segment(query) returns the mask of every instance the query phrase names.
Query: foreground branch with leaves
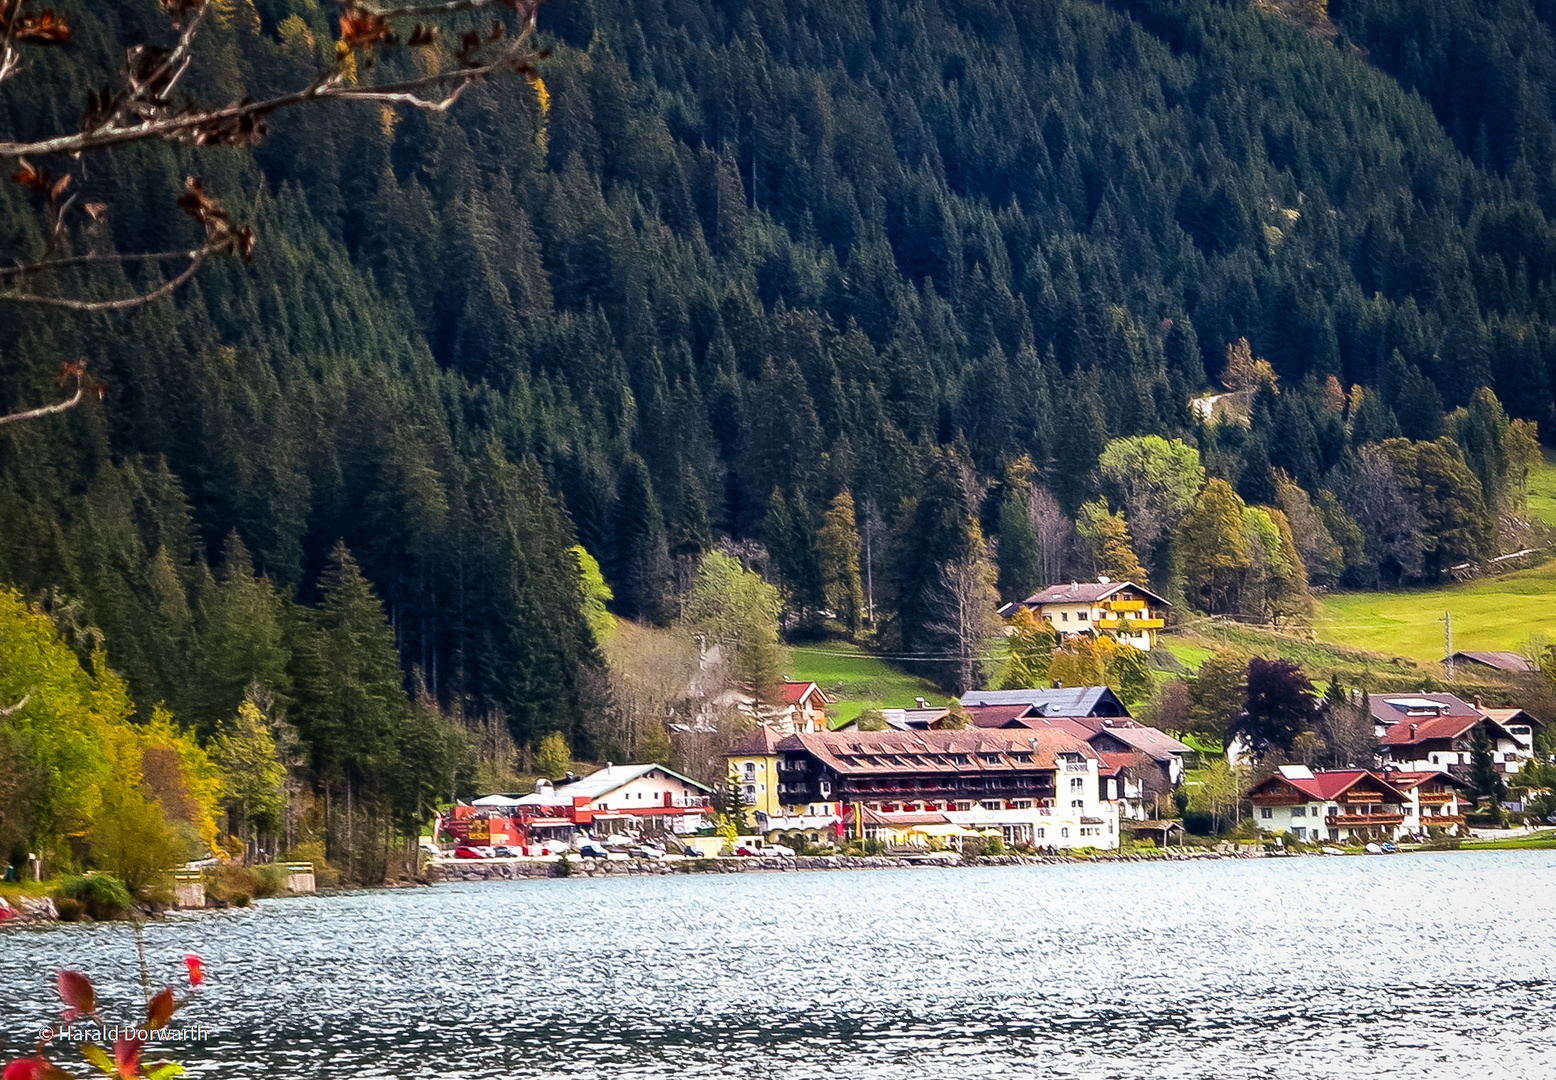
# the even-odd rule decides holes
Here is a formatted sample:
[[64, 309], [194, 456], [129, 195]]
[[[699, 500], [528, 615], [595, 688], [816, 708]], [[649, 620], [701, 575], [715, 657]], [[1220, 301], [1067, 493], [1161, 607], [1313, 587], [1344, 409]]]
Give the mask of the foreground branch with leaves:
[[[187, 1004], [204, 979], [204, 963], [198, 955], [190, 954], [184, 958], [190, 989], [180, 998], [169, 985], [153, 993], [140, 923], [134, 924], [141, 982], [145, 1001], [146, 1016], [138, 1027], [108, 1023], [101, 1015], [96, 989], [90, 978], [74, 970], [61, 970], [56, 977], [56, 989], [64, 1005], [60, 1024], [44, 1030], [32, 1055], [9, 1062], [2, 1074], [4, 1080], [71, 1080], [76, 1075], [60, 1067], [48, 1055], [53, 1042], [68, 1033], [80, 1050], [82, 1058], [100, 1074], [125, 1080], [140, 1077], [150, 1080], [171, 1080], [187, 1071], [176, 1062], [148, 1062], [143, 1058], [148, 1044], [158, 1041], [158, 1033], [167, 1029], [175, 1014]], [[76, 1039], [77, 1026], [83, 1022], [89, 1023], [90, 1037]]]
[[[182, 85], [197, 60], [210, 5], [204, 0], [159, 0], [174, 36], [171, 44], [128, 44], [118, 84], [87, 90], [76, 131], [25, 139], [0, 137], [0, 158], [15, 162], [9, 178], [30, 191], [46, 224], [46, 249], [36, 259], [0, 252], [0, 301], [89, 313], [122, 311], [165, 297], [189, 281], [212, 256], [234, 255], [250, 263], [257, 239], [251, 225], [234, 221], [198, 176], [188, 176], [175, 205], [203, 228], [203, 241], [185, 248], [141, 253], [114, 251], [102, 225], [111, 207], [89, 196], [84, 154], [145, 142], [252, 147], [268, 134], [267, 119], [284, 110], [333, 100], [445, 112], [475, 83], [498, 75], [523, 75], [545, 100], [545, 88], [535, 64], [544, 54], [533, 45], [538, 0], [470, 0], [393, 6], [354, 0], [345, 3], [338, 19], [339, 33], [331, 62], [300, 85], [215, 106], [197, 101]], [[26, 74], [28, 48], [63, 48], [73, 42], [70, 20], [52, 10], [35, 11], [28, 0], [0, 0], [0, 84]], [[72, 294], [89, 274], [136, 264], [154, 264], [177, 269], [167, 282], [112, 299], [90, 300]], [[383, 62], [392, 50], [419, 50], [426, 58], [409, 78], [372, 78], [393, 65]], [[75, 407], [83, 398], [84, 376], [66, 402], [0, 417], [0, 422], [37, 418]], [[490, 11], [495, 19], [478, 26], [476, 17]]]

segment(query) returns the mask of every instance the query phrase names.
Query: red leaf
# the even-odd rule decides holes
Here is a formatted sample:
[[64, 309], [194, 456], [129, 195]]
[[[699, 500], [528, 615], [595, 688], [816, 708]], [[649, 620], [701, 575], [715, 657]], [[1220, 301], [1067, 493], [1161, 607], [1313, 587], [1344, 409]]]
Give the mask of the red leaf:
[[165, 988], [154, 996], [148, 1006], [146, 1021], [144, 1026], [145, 1030], [153, 1031], [159, 1030], [167, 1026], [173, 1015], [176, 1007], [173, 991], [169, 988]]
[[133, 1080], [139, 1068], [140, 1055], [145, 1040], [141, 1038], [122, 1038], [115, 1041], [114, 1048], [115, 1065], [122, 1080]]
[[26, 1059], [20, 1059], [9, 1064], [0, 1076], [5, 1080], [74, 1080], [69, 1074], [59, 1069], [40, 1055]]
[[57, 980], [58, 991], [63, 1001], [78, 1013], [89, 1014], [95, 1011], [95, 990], [90, 980], [79, 972], [63, 970], [58, 973]]
[[191, 985], [197, 987], [203, 982], [203, 961], [197, 954], [189, 954], [184, 957], [184, 962], [187, 968]]

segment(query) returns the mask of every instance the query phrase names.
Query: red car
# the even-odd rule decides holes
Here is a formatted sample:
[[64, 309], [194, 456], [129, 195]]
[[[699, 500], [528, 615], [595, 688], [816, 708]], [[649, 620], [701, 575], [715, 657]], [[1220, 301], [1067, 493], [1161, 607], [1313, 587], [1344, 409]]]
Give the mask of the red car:
[[486, 854], [476, 848], [465, 846], [455, 848], [454, 855], [455, 858], [464, 859], [483, 859], [487, 858]]
[[735, 854], [738, 856], [759, 856], [763, 853], [759, 849], [753, 848], [746, 845], [741, 845], [735, 848]]

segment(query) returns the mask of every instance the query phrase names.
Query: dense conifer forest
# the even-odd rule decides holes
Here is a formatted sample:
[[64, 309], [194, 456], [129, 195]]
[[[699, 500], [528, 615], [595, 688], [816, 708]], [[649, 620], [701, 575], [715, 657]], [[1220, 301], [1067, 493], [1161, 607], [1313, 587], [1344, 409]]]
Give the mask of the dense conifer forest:
[[[386, 760], [431, 740], [407, 705], [397, 750], [367, 745], [348, 728], [393, 695], [380, 660], [393, 645], [405, 694], [468, 721], [499, 716], [521, 745], [557, 729], [586, 749], [604, 663], [582, 599], [576, 544], [598, 560], [618, 615], [655, 624], [678, 617], [696, 559], [721, 544], [774, 581], [801, 630], [827, 612], [857, 630], [870, 603], [876, 642], [895, 653], [951, 660], [931, 670], [950, 687], [958, 674], [936, 597], [952, 567], [993, 552], [1001, 598], [1101, 569], [1139, 570], [1180, 606], [1297, 618], [1308, 583], [1377, 587], [1435, 580], [1515, 539], [1532, 433], [1552, 439], [1556, 336], [1556, 6], [1545, 0], [1257, 3], [1228, 0], [546, 0], [542, 81], [491, 80], [441, 115], [332, 105], [275, 116], [257, 149], [135, 146], [91, 158], [90, 183], [119, 250], [187, 247], [191, 227], [171, 206], [191, 172], [257, 231], [253, 263], [216, 261], [166, 300], [110, 315], [0, 306], [0, 405], [6, 412], [53, 400], [59, 362], [82, 356], [107, 392], [74, 412], [0, 429], [0, 580], [43, 609], [83, 659], [106, 656], [145, 718], [159, 704], [207, 737], [258, 683], [290, 712], [320, 781], [358, 769], [396, 784]], [[216, 101], [262, 92], [325, 64], [336, 48], [338, 7], [323, 0], [217, 0], [194, 87]], [[76, 28], [69, 48], [37, 52], [30, 79], [0, 87], [0, 127], [20, 135], [72, 129], [86, 93], [120, 67], [119, 44], [158, 27], [156, 2], [61, 3]], [[48, 223], [25, 184], [0, 189], [0, 251], [9, 261], [41, 251]], [[1183, 444], [1191, 489], [1159, 505], [1130, 482], [1125, 452], [1171, 457]], [[148, 266], [85, 286], [106, 296], [156, 283]], [[329, 650], [359, 647], [363, 674], [340, 679]], [[1228, 528], [1263, 555], [1216, 561]], [[1206, 424], [1189, 402], [1212, 391], [1224, 397]], [[379, 63], [410, 66], [416, 58], [385, 48]]]

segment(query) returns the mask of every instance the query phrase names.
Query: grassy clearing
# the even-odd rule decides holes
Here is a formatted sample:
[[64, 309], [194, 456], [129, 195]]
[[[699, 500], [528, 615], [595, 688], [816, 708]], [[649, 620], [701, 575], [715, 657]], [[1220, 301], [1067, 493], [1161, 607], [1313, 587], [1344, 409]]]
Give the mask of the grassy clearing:
[[789, 679], [815, 682], [838, 703], [832, 711], [836, 716], [836, 723], [850, 720], [867, 708], [912, 706], [915, 697], [924, 697], [938, 704], [948, 700], [947, 695], [928, 681], [894, 667], [850, 643], [826, 642], [814, 645], [789, 647]]
[[1556, 849], [1556, 830], [1542, 830], [1528, 836], [1502, 839], [1483, 840], [1465, 839], [1461, 845], [1461, 850], [1543, 850]]
[[1455, 649], [1519, 651], [1533, 632], [1550, 632], [1552, 600], [1556, 600], [1556, 562], [1502, 576], [1433, 589], [1378, 593], [1339, 593], [1323, 597], [1318, 604], [1313, 626], [1321, 639], [1346, 647], [1391, 653], [1426, 662], [1438, 661], [1444, 656], [1443, 612], [1452, 611]]
[[1556, 525], [1556, 452], [1545, 450], [1541, 462], [1532, 470], [1529, 482], [1528, 507], [1531, 515], [1549, 525]]
[[1192, 671], [1196, 672], [1203, 661], [1211, 655], [1214, 648], [1198, 640], [1192, 641], [1180, 638], [1161, 636], [1158, 641], [1158, 647], [1165, 647], [1182, 663]]

